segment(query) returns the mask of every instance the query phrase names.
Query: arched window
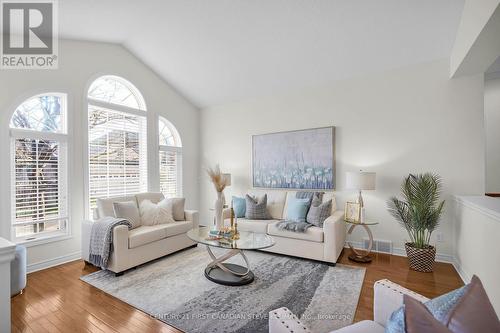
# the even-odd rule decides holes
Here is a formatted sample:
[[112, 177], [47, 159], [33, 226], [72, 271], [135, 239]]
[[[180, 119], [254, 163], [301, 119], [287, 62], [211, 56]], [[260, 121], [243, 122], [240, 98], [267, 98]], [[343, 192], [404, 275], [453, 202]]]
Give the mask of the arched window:
[[182, 196], [182, 145], [179, 134], [173, 125], [161, 116], [159, 119], [159, 159], [160, 163], [159, 167], [160, 173], [160, 191], [167, 197], [178, 197]]
[[102, 76], [94, 81], [91, 85], [88, 92], [88, 140], [89, 172], [89, 206], [90, 210], [96, 207], [96, 199], [101, 198], [129, 195], [147, 191], [147, 133], [146, 106], [143, 98], [137, 88], [125, 79], [115, 76]]
[[10, 123], [12, 192], [12, 240], [22, 242], [43, 238], [66, 234], [68, 229], [67, 174], [67, 125], [66, 94], [51, 93], [34, 96], [20, 104], [13, 114]]

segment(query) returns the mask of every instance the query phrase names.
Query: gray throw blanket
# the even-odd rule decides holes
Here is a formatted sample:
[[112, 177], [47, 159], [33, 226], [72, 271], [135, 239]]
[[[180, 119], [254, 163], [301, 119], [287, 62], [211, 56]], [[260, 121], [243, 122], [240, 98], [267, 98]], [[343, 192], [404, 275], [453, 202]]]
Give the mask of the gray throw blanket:
[[302, 222], [287, 220], [283, 220], [279, 222], [278, 221], [277, 228], [281, 230], [286, 230], [295, 232], [299, 232], [303, 233], [307, 231], [308, 228], [312, 226], [312, 225], [306, 222]]
[[[284, 220], [277, 223], [277, 229], [303, 233], [306, 232], [308, 228], [313, 225], [305, 221]], [[300, 191], [296, 192], [296, 198], [301, 199], [310, 199], [309, 206], [313, 200], [318, 200], [321, 202], [324, 192]]]
[[133, 226], [128, 220], [121, 218], [109, 217], [105, 217], [96, 221], [92, 225], [90, 240], [89, 262], [94, 265], [105, 269], [107, 266], [113, 240], [113, 227], [120, 225], [126, 225], [129, 229]]

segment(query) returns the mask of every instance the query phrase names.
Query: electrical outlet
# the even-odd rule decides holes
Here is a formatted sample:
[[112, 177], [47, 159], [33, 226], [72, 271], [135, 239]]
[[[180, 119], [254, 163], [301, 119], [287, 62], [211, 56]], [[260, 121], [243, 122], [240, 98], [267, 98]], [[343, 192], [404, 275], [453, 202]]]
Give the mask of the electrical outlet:
[[442, 232], [438, 232], [436, 235], [437, 237], [437, 241], [440, 242], [444, 242], [444, 234]]

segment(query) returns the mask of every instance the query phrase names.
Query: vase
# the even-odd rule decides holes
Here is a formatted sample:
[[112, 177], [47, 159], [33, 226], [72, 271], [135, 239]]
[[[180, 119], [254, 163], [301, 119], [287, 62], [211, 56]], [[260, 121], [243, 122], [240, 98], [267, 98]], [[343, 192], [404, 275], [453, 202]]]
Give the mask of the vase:
[[223, 208], [224, 204], [223, 193], [221, 192], [217, 192], [217, 199], [215, 202], [214, 208], [215, 214], [215, 224], [214, 226], [216, 230], [221, 230], [223, 227], [224, 222], [223, 215]]
[[405, 247], [407, 255], [409, 262], [410, 268], [416, 271], [423, 272], [433, 272], [433, 265], [435, 261], [436, 251], [435, 247], [430, 245], [425, 248], [416, 248], [413, 243], [405, 243]]

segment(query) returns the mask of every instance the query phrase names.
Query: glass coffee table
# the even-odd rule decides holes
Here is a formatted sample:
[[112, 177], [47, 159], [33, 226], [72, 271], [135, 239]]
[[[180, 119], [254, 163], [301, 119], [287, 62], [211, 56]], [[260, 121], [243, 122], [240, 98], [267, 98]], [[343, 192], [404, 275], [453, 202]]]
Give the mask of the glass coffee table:
[[[272, 237], [266, 234], [243, 231], [241, 231], [239, 240], [212, 240], [208, 238], [209, 234], [210, 228], [206, 227], [199, 227], [189, 231], [187, 235], [190, 239], [200, 244], [206, 245], [207, 251], [212, 260], [205, 269], [205, 277], [211, 281], [222, 285], [237, 286], [248, 284], [254, 280], [254, 275], [250, 268], [249, 262], [243, 250], [255, 250], [267, 248], [273, 246], [275, 243]], [[239, 254], [245, 260], [246, 267], [232, 263], [223, 263], [228, 259]], [[213, 252], [211, 247], [215, 247], [230, 250], [217, 258]]]

